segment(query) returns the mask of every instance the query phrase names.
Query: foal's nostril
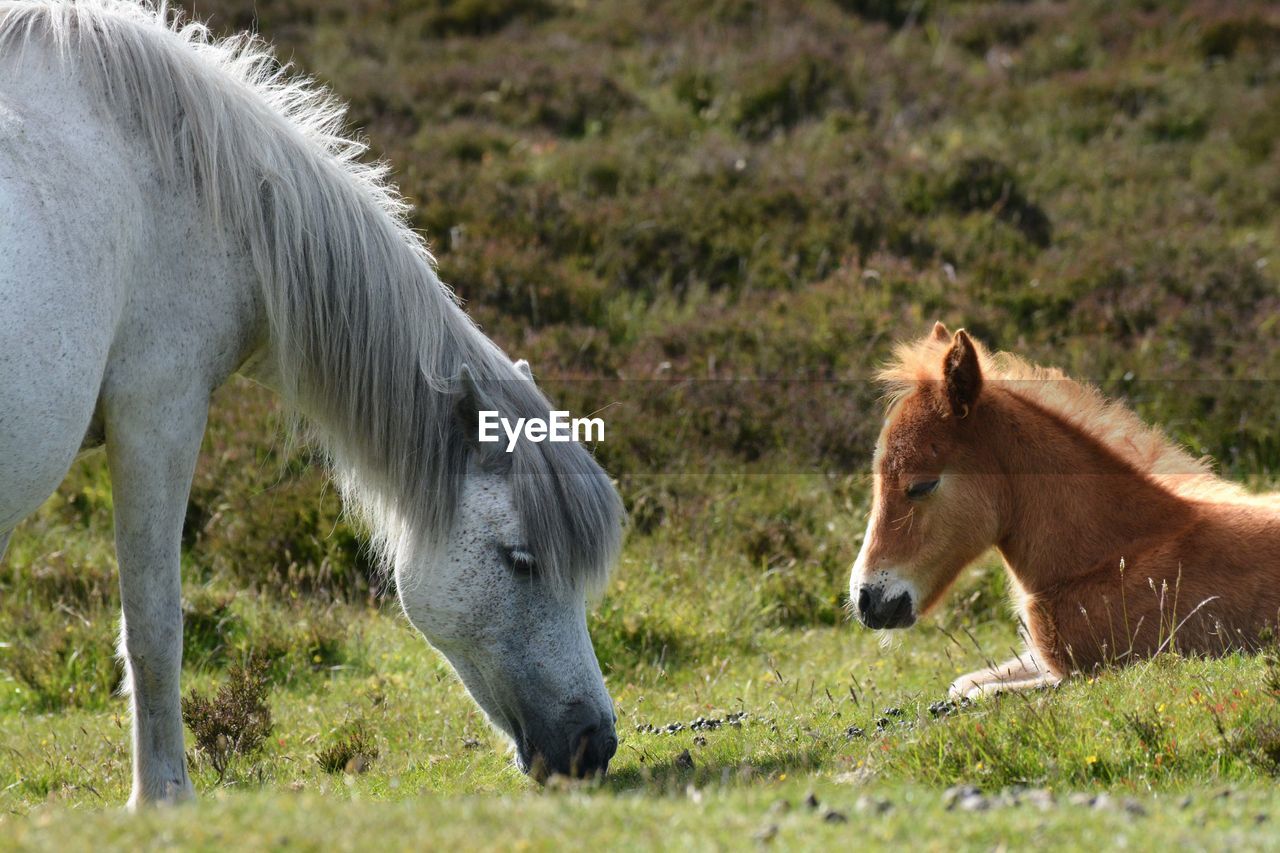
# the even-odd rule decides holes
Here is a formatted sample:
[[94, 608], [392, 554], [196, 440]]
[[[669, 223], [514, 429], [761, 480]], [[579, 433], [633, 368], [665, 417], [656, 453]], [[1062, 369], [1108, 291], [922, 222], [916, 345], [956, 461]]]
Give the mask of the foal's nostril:
[[888, 599], [880, 587], [868, 586], [860, 588], [858, 596], [857, 615], [862, 624], [873, 629], [894, 628], [910, 626], [915, 620], [912, 597], [904, 591]]

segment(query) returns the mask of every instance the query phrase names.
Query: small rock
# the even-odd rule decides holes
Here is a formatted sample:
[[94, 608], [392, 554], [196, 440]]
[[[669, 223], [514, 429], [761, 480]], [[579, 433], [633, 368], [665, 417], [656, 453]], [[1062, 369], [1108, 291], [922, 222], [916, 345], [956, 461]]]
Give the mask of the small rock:
[[684, 749], [675, 759], [675, 766], [682, 769], [692, 769], [694, 766], [694, 761], [688, 749]]
[[1043, 811], [1050, 809], [1055, 805], [1055, 798], [1052, 792], [1047, 789], [1032, 789], [1025, 792], [1022, 796], [1024, 801], [1038, 808]]
[[945, 807], [949, 810], [953, 809], [961, 799], [971, 796], [980, 795], [981, 791], [978, 787], [971, 785], [955, 785], [945, 790], [943, 794], [943, 800]]
[[989, 798], [989, 805], [994, 808], [1001, 807], [1017, 807], [1021, 805], [1021, 788], [1015, 787], [1001, 791]]
[[806, 796], [803, 802], [809, 809], [814, 810], [818, 808], [821, 804], [815, 793], [811, 791]]
[[1068, 803], [1075, 806], [1084, 806], [1088, 807], [1093, 806], [1096, 800], [1096, 796], [1082, 792], [1074, 792], [1068, 796]]
[[865, 733], [863, 729], [855, 725], [850, 725], [845, 731], [845, 736], [847, 740], [851, 740], [864, 737]]
[[1134, 816], [1141, 817], [1147, 815], [1147, 810], [1143, 804], [1137, 800], [1130, 798], [1124, 800], [1122, 806], [1124, 811]]
[[1104, 791], [1097, 795], [1090, 804], [1093, 809], [1098, 810], [1106, 810], [1114, 807], [1115, 803], [1112, 797]]
[[785, 799], [780, 799], [772, 803], [770, 807], [769, 812], [774, 815], [784, 815], [790, 812], [792, 807], [790, 802]]
[[775, 824], [768, 824], [755, 833], [752, 838], [762, 843], [769, 843], [778, 835], [779, 827]]
[[889, 800], [864, 795], [858, 799], [855, 805], [859, 812], [866, 812], [870, 811], [874, 814], [882, 814], [888, 811], [892, 808], [892, 804]]
[[843, 813], [839, 811], [831, 809], [827, 809], [824, 813], [822, 818], [824, 822], [836, 824], [848, 823], [848, 817]]
[[975, 793], [961, 797], [956, 804], [956, 808], [962, 811], [975, 812], [988, 810], [991, 806], [991, 801], [986, 797], [981, 794]]

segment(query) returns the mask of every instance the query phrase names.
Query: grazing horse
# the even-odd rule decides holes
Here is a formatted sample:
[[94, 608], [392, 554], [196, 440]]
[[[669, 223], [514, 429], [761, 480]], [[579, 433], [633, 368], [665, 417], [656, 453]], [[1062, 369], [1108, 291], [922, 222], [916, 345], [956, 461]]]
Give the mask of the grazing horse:
[[873, 506], [866, 536], [851, 574], [850, 595], [859, 620], [873, 628], [906, 628], [938, 601], [964, 567], [994, 545], [1004, 559], [1029, 648], [1009, 662], [959, 678], [950, 689], [958, 698], [1055, 684], [1069, 674], [1151, 657], [1167, 648], [1202, 656], [1258, 647], [1274, 628], [1280, 608], [1280, 496], [1253, 496], [1212, 474], [1206, 460], [1193, 459], [1122, 405], [1053, 369], [1036, 367], [1006, 353], [990, 354], [962, 330], [952, 335], [939, 323], [925, 340], [898, 348], [894, 362], [880, 374], [891, 400], [875, 452]]
[[513, 740], [521, 769], [582, 775], [604, 771], [616, 748], [614, 711], [586, 629], [585, 602], [615, 562], [622, 534], [622, 504], [609, 479], [583, 447], [570, 443], [480, 444], [475, 430], [478, 411], [546, 419], [550, 406], [525, 366], [515, 364], [476, 328], [438, 278], [425, 244], [405, 223], [406, 204], [343, 128], [343, 108], [317, 86], [285, 74], [259, 40], [247, 35], [219, 41], [164, 9], [116, 0], [0, 0], [0, 542], [55, 489], [80, 451], [104, 443], [113, 485], [122, 610], [121, 650], [131, 697], [134, 773], [130, 805], [190, 797], [179, 697], [182, 636], [179, 560], [184, 511], [212, 391], [237, 371], [277, 390], [327, 452], [348, 505], [366, 520], [409, 619], [449, 661], [493, 724]]

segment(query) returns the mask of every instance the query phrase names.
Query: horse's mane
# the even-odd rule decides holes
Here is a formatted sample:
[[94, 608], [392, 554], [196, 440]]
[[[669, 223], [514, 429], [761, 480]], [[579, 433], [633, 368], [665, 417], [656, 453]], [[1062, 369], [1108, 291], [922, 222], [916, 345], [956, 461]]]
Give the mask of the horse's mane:
[[[467, 364], [492, 405], [507, 418], [547, 416], [550, 404], [532, 382], [522, 379], [511, 361], [478, 330], [437, 276], [426, 244], [406, 223], [407, 204], [388, 180], [386, 165], [362, 160], [366, 145], [346, 132], [344, 106], [318, 84], [288, 73], [264, 42], [249, 33], [220, 40], [164, 5], [107, 0], [0, 0], [0, 50], [14, 53], [33, 48], [52, 51], [104, 100], [107, 113], [148, 140], [163, 178], [188, 185], [204, 203], [216, 229], [247, 249], [261, 282], [279, 387], [288, 402], [302, 413], [333, 461], [344, 493], [371, 525], [384, 558], [441, 543], [449, 533], [472, 448], [457, 416], [457, 376]], [[544, 576], [561, 589], [584, 589], [604, 579], [620, 546], [622, 510], [616, 490], [588, 452], [576, 443], [519, 442], [511, 456], [511, 482], [516, 506]]]
[[[1008, 352], [991, 353], [975, 339], [985, 389], [989, 384], [1028, 401], [1091, 437], [1140, 474], [1173, 493], [1189, 499], [1229, 501], [1253, 500], [1252, 496], [1238, 486], [1215, 475], [1209, 457], [1194, 458], [1160, 430], [1144, 422], [1121, 401], [1108, 399], [1094, 386], [1071, 378], [1057, 368], [1038, 366]], [[941, 383], [945, 356], [952, 342], [930, 335], [919, 341], [897, 345], [892, 360], [876, 375], [892, 401], [899, 400], [926, 383]]]

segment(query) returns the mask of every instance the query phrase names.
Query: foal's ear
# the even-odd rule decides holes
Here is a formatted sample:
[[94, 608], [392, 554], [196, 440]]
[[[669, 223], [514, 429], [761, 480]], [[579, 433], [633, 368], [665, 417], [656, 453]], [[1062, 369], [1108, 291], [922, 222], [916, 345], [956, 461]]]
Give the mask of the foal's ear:
[[533, 379], [533, 373], [529, 362], [524, 359], [520, 359], [513, 363], [518, 373], [519, 373], [526, 379], [532, 381]]
[[935, 341], [946, 343], [951, 341], [952, 335], [941, 321], [937, 321], [934, 326], [931, 333], [932, 337]]
[[945, 356], [943, 368], [944, 388], [950, 410], [955, 417], [962, 419], [967, 417], [978, 399], [983, 381], [978, 353], [975, 344], [962, 328], [956, 332], [950, 348]]

